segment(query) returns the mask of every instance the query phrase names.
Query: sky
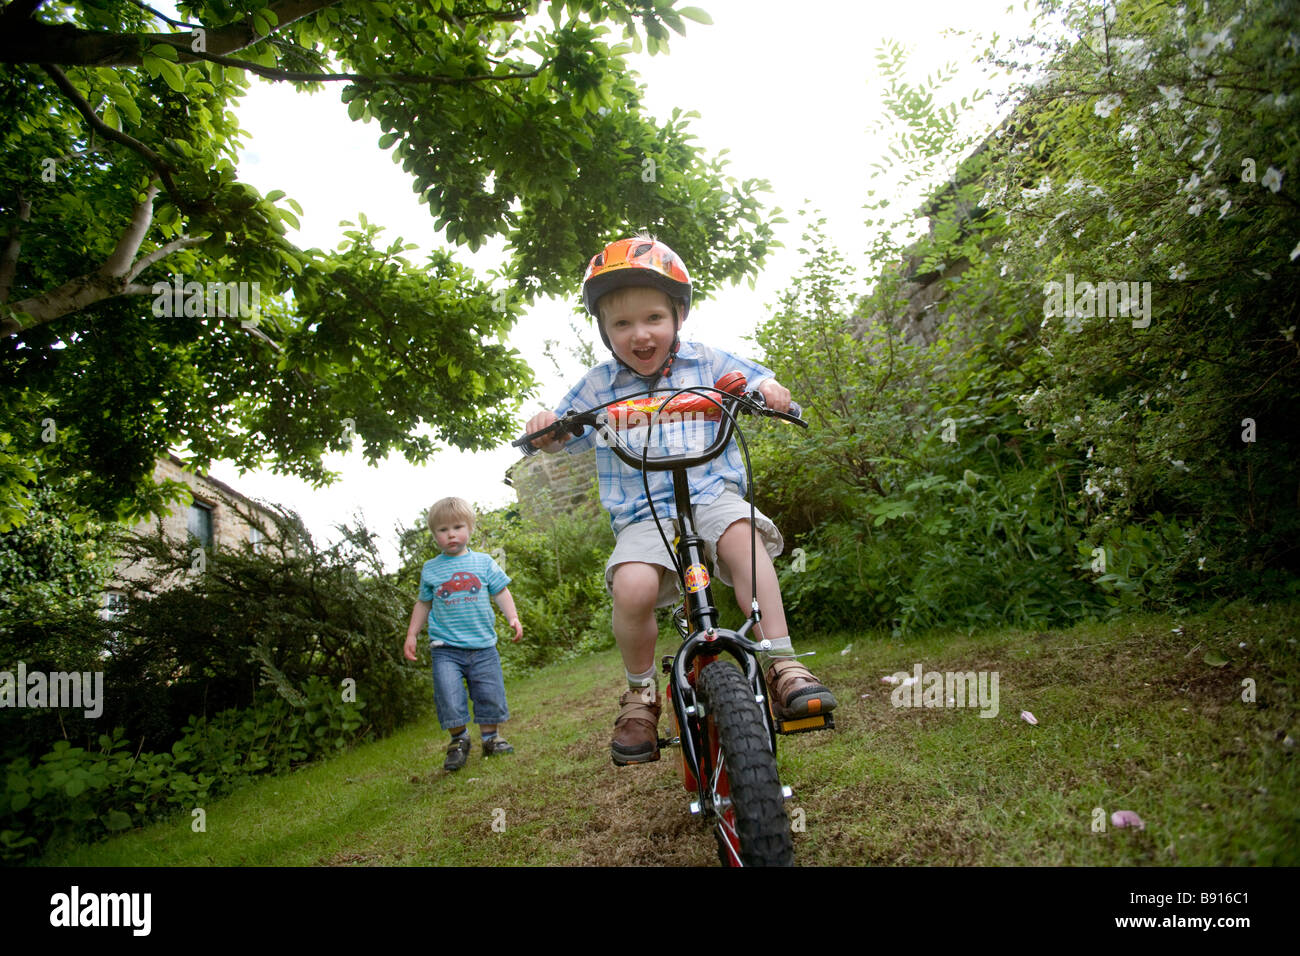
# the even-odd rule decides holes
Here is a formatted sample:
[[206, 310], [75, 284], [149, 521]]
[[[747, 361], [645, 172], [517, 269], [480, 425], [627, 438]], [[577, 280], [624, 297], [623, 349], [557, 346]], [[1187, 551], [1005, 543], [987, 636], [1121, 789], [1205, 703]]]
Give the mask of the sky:
[[[909, 48], [918, 79], [949, 63], [963, 69], [952, 88], [957, 98], [988, 82], [973, 62], [985, 45], [968, 36], [944, 35], [949, 30], [1022, 34], [1030, 15], [1007, 0], [913, 0], [907, 4], [861, 0], [804, 0], [796, 5], [759, 0], [686, 0], [708, 11], [712, 26], [686, 21], [687, 36], [672, 35], [670, 55], [637, 55], [629, 60], [644, 86], [647, 112], [663, 120], [677, 107], [701, 114], [689, 127], [710, 156], [728, 149], [731, 177], [769, 179], [766, 206], [781, 208], [789, 222], [776, 228], [784, 247], [771, 254], [753, 290], [744, 285], [722, 289], [692, 312], [682, 335], [758, 359], [750, 336], [800, 268], [801, 207], [808, 203], [826, 218], [825, 233], [864, 277], [880, 267], [865, 260], [867, 189], [891, 188], [894, 177], [869, 185], [872, 165], [887, 155], [888, 137], [872, 133], [883, 114], [874, 57], [882, 41], [894, 40]], [[239, 166], [242, 179], [265, 193], [280, 188], [302, 205], [301, 230], [288, 236], [301, 247], [335, 248], [342, 234], [341, 220], [355, 220], [359, 211], [386, 230], [381, 238], [418, 244], [408, 260], [422, 264], [429, 250], [444, 246], [426, 206], [419, 204], [407, 176], [377, 144], [379, 128], [349, 120], [336, 88], [312, 95], [297, 93], [288, 85], [256, 80], [236, 112], [247, 135]], [[323, 489], [267, 471], [240, 473], [231, 463], [215, 462], [209, 473], [249, 495], [297, 510], [319, 542], [335, 540], [334, 525], [360, 518], [384, 540], [382, 550], [391, 565], [396, 555], [396, 528], [412, 526], [436, 499], [460, 495], [483, 511], [513, 503], [515, 494], [502, 479], [518, 455], [508, 444], [490, 452], [439, 451], [426, 465], [411, 465], [398, 454], [371, 468], [360, 453], [327, 456], [326, 465], [343, 477]], [[567, 334], [576, 299], [542, 301], [525, 313], [508, 340], [532, 366], [541, 388], [522, 408], [518, 422], [558, 400], [585, 369], [569, 360], [560, 371], [543, 354], [545, 340]], [[483, 276], [503, 260], [501, 245], [455, 254]], [[970, 122], [994, 124], [992, 98]], [[593, 328], [585, 327], [602, 361], [606, 356]]]

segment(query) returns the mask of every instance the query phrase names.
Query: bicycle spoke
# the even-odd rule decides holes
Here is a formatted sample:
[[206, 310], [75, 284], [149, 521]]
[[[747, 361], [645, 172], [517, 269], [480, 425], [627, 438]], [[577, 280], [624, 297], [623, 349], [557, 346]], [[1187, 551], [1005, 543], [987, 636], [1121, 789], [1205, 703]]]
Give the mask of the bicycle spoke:
[[730, 858], [732, 866], [743, 866], [738, 850], [739, 846], [739, 839], [733, 823], [725, 816], [720, 816], [717, 825], [717, 829], [723, 844]]

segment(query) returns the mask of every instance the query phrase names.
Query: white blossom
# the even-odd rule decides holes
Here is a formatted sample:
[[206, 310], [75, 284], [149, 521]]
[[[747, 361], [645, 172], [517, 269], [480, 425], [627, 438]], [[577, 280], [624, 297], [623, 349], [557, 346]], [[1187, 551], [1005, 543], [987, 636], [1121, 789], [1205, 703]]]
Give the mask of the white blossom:
[[1123, 99], [1117, 94], [1110, 94], [1094, 104], [1094, 112], [1098, 117], [1107, 118], [1118, 108]]
[[[1232, 204], [1231, 200], [1227, 200], [1219, 207], [1219, 215], [1218, 217], [1220, 220], [1224, 218], [1229, 210]], [[1300, 245], [1296, 248], [1300, 249]]]
[[1274, 193], [1278, 193], [1281, 187], [1282, 179], [1282, 173], [1274, 167], [1270, 165], [1263, 176], [1260, 181], [1260, 185], [1268, 188]]
[[1225, 50], [1232, 50], [1233, 42], [1230, 32], [1231, 23], [1218, 33], [1203, 32], [1201, 42], [1191, 45], [1189, 53], [1193, 60], [1203, 60], [1212, 54], [1219, 46], [1223, 46]]
[[1194, 217], [1199, 216], [1203, 210], [1203, 206], [1201, 202], [1198, 201], [1189, 206], [1188, 210], [1188, 214]]
[[1185, 262], [1180, 262], [1169, 270], [1169, 277], [1174, 280], [1180, 281], [1188, 277], [1188, 271]]
[[1196, 173], [1194, 171], [1184, 187], [1184, 191], [1193, 192], [1200, 184], [1200, 176]]
[[1300, 242], [1298, 242], [1295, 248], [1291, 251], [1290, 255], [1290, 259], [1294, 261], [1298, 257], [1300, 257]]
[[1180, 106], [1183, 96], [1181, 89], [1176, 86], [1166, 86], [1160, 85], [1157, 88], [1165, 100], [1168, 108], [1176, 110]]
[[1111, 41], [1111, 46], [1119, 55], [1120, 64], [1135, 72], [1143, 72], [1149, 68], [1151, 59], [1151, 53], [1140, 38], [1122, 38]]

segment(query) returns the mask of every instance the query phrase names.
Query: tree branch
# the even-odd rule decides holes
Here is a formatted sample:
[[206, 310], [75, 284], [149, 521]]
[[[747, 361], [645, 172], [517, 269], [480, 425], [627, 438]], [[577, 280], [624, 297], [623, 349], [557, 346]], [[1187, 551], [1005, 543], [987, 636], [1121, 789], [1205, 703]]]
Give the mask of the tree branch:
[[174, 20], [140, 0], [130, 0], [130, 2], [159, 19], [174, 27], [178, 27], [191, 30], [202, 27], [202, 24], [191, 24], [180, 21]]
[[152, 219], [152, 203], [158, 192], [158, 187], [151, 184], [147, 190], [144, 200], [136, 204], [130, 222], [119, 238], [113, 251], [98, 271], [102, 274], [116, 276], [126, 276], [132, 262], [151, 225]]
[[188, 248], [202, 244], [209, 237], [192, 237], [187, 235], [172, 241], [148, 254], [139, 260], [130, 268], [125, 277], [129, 282], [134, 279], [145, 269], [178, 249]]
[[132, 280], [143, 270], [178, 249], [198, 245], [205, 238], [186, 236], [173, 241], [150, 253], [137, 262], [133, 261], [152, 223], [152, 203], [159, 190], [156, 185], [150, 185], [144, 201], [137, 204], [113, 251], [96, 270], [76, 277], [49, 291], [23, 300], [13, 305], [13, 312], [27, 315], [29, 320], [22, 324], [12, 313], [0, 319], [0, 338], [5, 338], [108, 299], [123, 295], [152, 295], [152, 287], [134, 284]]
[[320, 73], [286, 70], [265, 66], [241, 59], [205, 52], [194, 52], [189, 55], [188, 60], [203, 60], [224, 66], [248, 71], [269, 80], [296, 82], [318, 82], [349, 81], [359, 85], [410, 84], [423, 85], [438, 84], [451, 85], [500, 80], [529, 79], [536, 77], [547, 62], [527, 73], [487, 74], [459, 77], [399, 73], [395, 74], [371, 75], [348, 73]]
[[145, 144], [109, 126], [100, 119], [58, 66], [42, 62], [41, 67], [52, 79], [93, 130], [105, 138], [124, 146], [140, 155], [157, 174], [167, 188], [169, 195], [179, 208], [186, 209], [172, 176], [173, 169], [165, 160]]
[[[191, 50], [192, 36], [188, 33], [131, 34], [86, 30], [70, 24], [47, 24], [28, 18], [20, 20], [15, 16], [10, 28], [0, 36], [0, 62], [17, 63], [54, 63], [64, 66], [142, 66], [142, 41], [152, 44], [167, 44], [177, 47], [180, 62], [191, 62], [197, 58]], [[254, 31], [251, 16], [245, 16], [240, 22], [205, 29], [205, 44], [208, 50], [220, 54], [232, 53], [265, 39]], [[334, 4], [339, 0], [277, 0], [267, 9], [277, 17], [277, 30]], [[5, 9], [6, 16], [15, 3]]]
[[18, 201], [17, 217], [19, 222], [14, 224], [8, 235], [3, 251], [0, 255], [0, 304], [7, 302], [16, 270], [21, 246], [21, 223], [29, 222], [30, 216], [31, 204], [20, 192], [17, 197]]

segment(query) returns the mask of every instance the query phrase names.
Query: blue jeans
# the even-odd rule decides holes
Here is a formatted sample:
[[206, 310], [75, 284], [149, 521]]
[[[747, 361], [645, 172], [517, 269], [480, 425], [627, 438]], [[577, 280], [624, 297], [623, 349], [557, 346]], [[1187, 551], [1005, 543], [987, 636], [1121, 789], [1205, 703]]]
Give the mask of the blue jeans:
[[469, 699], [474, 702], [474, 723], [491, 725], [505, 722], [509, 717], [500, 658], [496, 646], [477, 649], [461, 648], [443, 645], [431, 648], [435, 700], [441, 727], [448, 730], [464, 726], [470, 722]]

